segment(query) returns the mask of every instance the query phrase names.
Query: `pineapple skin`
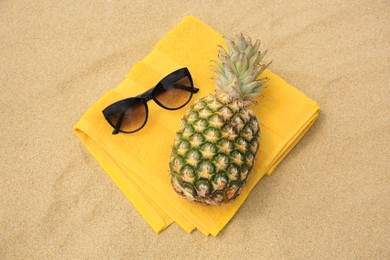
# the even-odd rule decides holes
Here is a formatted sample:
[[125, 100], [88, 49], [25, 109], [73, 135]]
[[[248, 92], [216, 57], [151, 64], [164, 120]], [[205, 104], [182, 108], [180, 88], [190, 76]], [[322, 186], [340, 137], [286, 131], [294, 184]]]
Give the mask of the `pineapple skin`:
[[211, 94], [194, 102], [187, 111], [182, 119], [180, 128], [177, 132], [170, 158], [169, 171], [173, 187], [177, 194], [190, 200], [210, 205], [221, 205], [233, 201], [241, 192], [252, 171], [259, 145], [260, 130], [258, 121], [253, 112], [239, 99], [233, 98], [225, 94]]
[[212, 205], [221, 205], [233, 201], [241, 192], [251, 174], [259, 145], [260, 130], [258, 121], [249, 106], [257, 103], [254, 99], [260, 95], [260, 91], [268, 79], [258, 77], [270, 64], [264, 64], [262, 60], [267, 51], [260, 51], [260, 40], [252, 42], [251, 38], [241, 34], [232, 40], [225, 38], [227, 50], [220, 46], [218, 56], [221, 62], [215, 62], [214, 70], [216, 74], [214, 78], [216, 94], [211, 94], [198, 100], [191, 106], [182, 119], [181, 126], [176, 135], [170, 159], [169, 170], [172, 185], [177, 194], [190, 200]]

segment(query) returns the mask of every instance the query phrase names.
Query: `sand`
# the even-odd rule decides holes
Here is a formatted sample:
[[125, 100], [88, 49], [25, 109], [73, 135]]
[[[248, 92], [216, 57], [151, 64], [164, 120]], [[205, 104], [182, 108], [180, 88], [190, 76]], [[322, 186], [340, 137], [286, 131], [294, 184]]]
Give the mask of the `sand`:
[[[389, 114], [390, 6], [387, 1], [270, 1], [166, 1], [20, 1], [2, 0], [0, 4], [0, 60], [1, 114], [0, 137], [0, 259], [80, 258], [181, 259], [185, 257], [218, 259], [343, 258], [385, 259], [390, 257], [389, 215], [390, 121]], [[218, 237], [205, 237], [197, 230], [189, 236], [175, 223], [157, 236], [71, 131], [72, 127], [89, 107], [105, 93], [118, 84], [137, 61], [141, 60], [168, 31], [183, 19], [184, 15], [194, 15], [227, 36], [243, 31], [254, 38], [260, 38], [269, 51], [268, 57], [274, 60], [270, 69], [320, 104], [321, 110], [319, 119], [306, 135], [277, 168], [272, 176], [262, 178], [240, 210]]]

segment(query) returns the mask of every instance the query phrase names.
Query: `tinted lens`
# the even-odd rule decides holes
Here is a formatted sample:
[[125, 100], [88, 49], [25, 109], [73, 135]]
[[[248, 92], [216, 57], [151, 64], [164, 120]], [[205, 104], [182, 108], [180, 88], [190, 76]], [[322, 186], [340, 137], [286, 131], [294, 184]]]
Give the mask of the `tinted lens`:
[[184, 76], [175, 82], [162, 84], [162, 88], [155, 92], [155, 97], [160, 104], [167, 108], [174, 109], [179, 108], [183, 106], [191, 99], [192, 93], [192, 89], [193, 89], [190, 78], [188, 76]]
[[122, 120], [118, 129], [124, 132], [132, 132], [140, 129], [145, 124], [147, 117], [146, 105], [144, 103], [140, 102], [134, 102], [131, 104], [129, 104], [129, 107], [121, 110], [120, 112], [114, 113], [108, 116], [108, 118], [111, 123], [114, 127], [116, 127], [118, 123], [118, 121]]

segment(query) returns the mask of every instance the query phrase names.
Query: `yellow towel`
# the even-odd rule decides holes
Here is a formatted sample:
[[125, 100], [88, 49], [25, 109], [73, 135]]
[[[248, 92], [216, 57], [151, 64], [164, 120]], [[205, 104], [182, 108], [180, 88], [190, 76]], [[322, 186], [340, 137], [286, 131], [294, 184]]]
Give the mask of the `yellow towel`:
[[188, 233], [196, 228], [205, 235], [217, 235], [234, 215], [245, 200], [256, 183], [266, 174], [270, 174], [277, 165], [306, 132], [318, 116], [319, 106], [299, 91], [268, 70], [262, 74], [270, 79], [262, 93], [263, 97], [257, 99], [258, 103], [253, 109], [261, 124], [261, 141], [257, 160], [252, 174], [243, 192], [233, 203], [223, 206], [208, 206], [188, 201], [177, 196], [172, 189], [168, 172], [168, 162], [172, 144], [181, 119], [189, 105], [179, 110], [173, 111], [165, 110], [149, 101], [149, 118], [147, 124], [141, 131], [131, 134], [112, 135], [112, 129], [102, 115], [102, 110], [111, 103], [129, 97], [137, 95], [152, 87], [167, 74], [181, 67], [188, 67], [193, 77], [194, 85], [200, 89], [191, 102], [214, 91], [213, 76], [210, 60], [216, 60], [218, 51], [217, 45], [225, 46], [222, 35], [201, 21], [193, 17], [187, 17], [167, 34], [154, 48], [150, 54], [134, 66], [123, 82], [116, 88], [110, 91], [91, 107], [74, 127], [75, 132], [82, 142], [156, 232], [161, 231], [174, 222], [181, 226]]

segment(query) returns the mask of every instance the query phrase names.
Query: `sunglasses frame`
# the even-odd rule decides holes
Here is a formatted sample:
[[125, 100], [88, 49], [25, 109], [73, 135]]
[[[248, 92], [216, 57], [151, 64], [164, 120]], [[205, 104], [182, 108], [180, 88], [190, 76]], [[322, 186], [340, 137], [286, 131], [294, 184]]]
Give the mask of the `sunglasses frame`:
[[[156, 104], [165, 109], [170, 110], [177, 110], [183, 107], [188, 104], [191, 100], [194, 93], [198, 93], [199, 89], [194, 87], [193, 81], [190, 73], [188, 68], [184, 67], [173, 72], [169, 74], [160, 81], [158, 82], [156, 86], [137, 96], [124, 99], [116, 102], [112, 104], [105, 108], [102, 112], [104, 116], [107, 121], [114, 129], [112, 133], [114, 135], [119, 133], [119, 132], [128, 134], [136, 132], [142, 129], [146, 125], [148, 118], [149, 110], [147, 102], [153, 99]], [[183, 85], [174, 84], [176, 88], [178, 88], [190, 92], [190, 96], [186, 102], [178, 107], [172, 108], [164, 106], [157, 98], [157, 95], [162, 92], [169, 89], [167, 88], [172, 88], [172, 82], [176, 82], [184, 77], [188, 77], [191, 86], [187, 87]], [[145, 120], [142, 125], [138, 128], [134, 130], [130, 131], [125, 131], [120, 129], [124, 116], [126, 112], [131, 106], [140, 104], [142, 103], [145, 107]], [[116, 113], [120, 113], [120, 115], [116, 124], [116, 125], [112, 123], [109, 117]]]

